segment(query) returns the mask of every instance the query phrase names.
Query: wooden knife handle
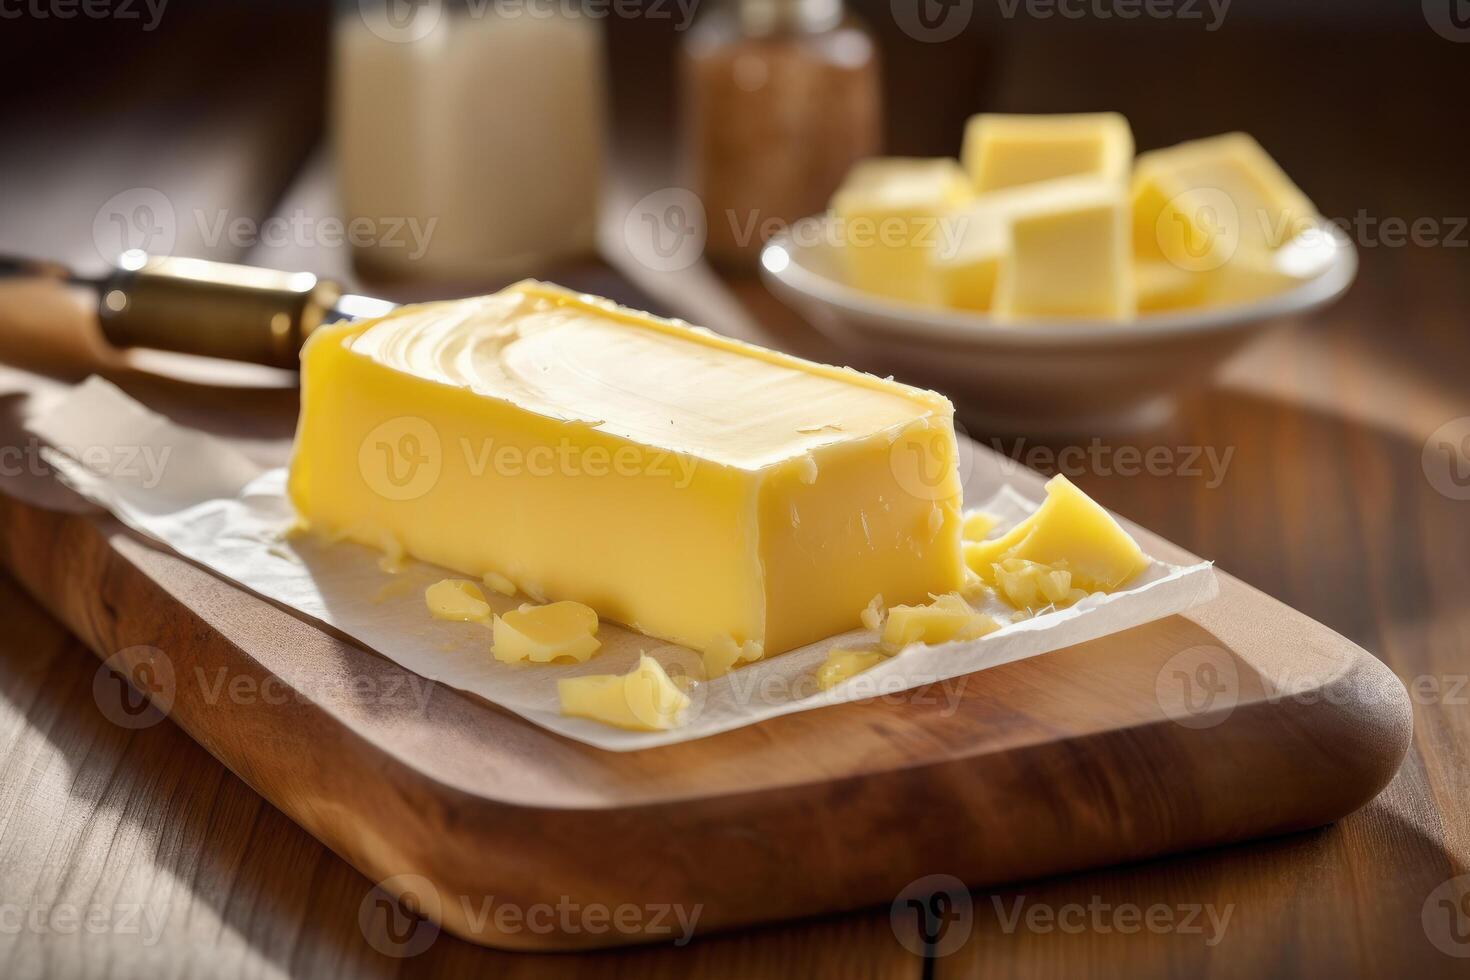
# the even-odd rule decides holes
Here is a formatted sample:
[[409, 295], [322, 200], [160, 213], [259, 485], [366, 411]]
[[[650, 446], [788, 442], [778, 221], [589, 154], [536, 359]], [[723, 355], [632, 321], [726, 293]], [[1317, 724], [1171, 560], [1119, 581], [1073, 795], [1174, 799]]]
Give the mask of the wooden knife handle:
[[96, 298], [92, 290], [73, 287], [52, 279], [0, 279], [0, 362], [65, 379], [74, 379], [116, 367], [121, 361], [120, 353], [108, 345], [100, 331], [96, 311]]

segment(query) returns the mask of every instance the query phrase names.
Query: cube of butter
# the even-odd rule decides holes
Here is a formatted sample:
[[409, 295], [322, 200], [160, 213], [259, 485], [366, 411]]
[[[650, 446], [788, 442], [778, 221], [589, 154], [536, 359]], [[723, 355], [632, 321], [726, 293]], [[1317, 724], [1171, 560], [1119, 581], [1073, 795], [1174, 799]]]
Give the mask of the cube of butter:
[[963, 581], [959, 476], [952, 404], [939, 394], [761, 349], [541, 283], [523, 282], [490, 296], [402, 308], [381, 319], [322, 327], [303, 350], [302, 410], [289, 478], [290, 499], [307, 526], [380, 548], [388, 545], [478, 580], [494, 572], [529, 594], [584, 603], [602, 617], [702, 651], [722, 638], [772, 654], [857, 627], [860, 611], [876, 592], [902, 603], [953, 590]]
[[1129, 211], [1126, 187], [1117, 181], [1088, 178], [1068, 178], [1038, 184], [1016, 192], [1016, 202], [1006, 206], [1012, 248], [999, 270], [992, 311], [997, 320], [1010, 321], [1044, 318], [1089, 318], [1125, 321], [1136, 314], [1135, 288], [1128, 242]]
[[1257, 261], [1281, 247], [1317, 221], [1317, 210], [1256, 141], [1245, 133], [1232, 133], [1139, 154], [1132, 179], [1133, 249], [1138, 258], [1162, 260], [1191, 271], [1210, 272], [1241, 256], [1248, 262]]
[[1002, 267], [1011, 247], [1010, 227], [1004, 211], [987, 199], [998, 195], [987, 195], [955, 215], [959, 233], [957, 246], [950, 252], [936, 250], [930, 258], [941, 301], [946, 307], [986, 313], [992, 308], [996, 286]]
[[877, 158], [856, 164], [832, 199], [831, 208], [837, 222], [837, 234], [849, 284], [866, 292], [914, 303], [930, 304], [938, 301], [938, 288], [931, 273], [930, 254], [953, 248], [949, 216], [970, 197], [969, 183], [956, 161], [951, 159]]
[[1175, 265], [1160, 259], [1139, 259], [1134, 262], [1133, 271], [1138, 311], [1143, 312], [1159, 312], [1206, 305], [1210, 285], [1205, 275]]
[[1031, 115], [981, 114], [971, 117], [966, 126], [962, 154], [963, 164], [978, 194], [1001, 189], [1068, 176], [1090, 176], [1125, 182], [1133, 159], [1134, 143], [1128, 122], [1120, 113]]

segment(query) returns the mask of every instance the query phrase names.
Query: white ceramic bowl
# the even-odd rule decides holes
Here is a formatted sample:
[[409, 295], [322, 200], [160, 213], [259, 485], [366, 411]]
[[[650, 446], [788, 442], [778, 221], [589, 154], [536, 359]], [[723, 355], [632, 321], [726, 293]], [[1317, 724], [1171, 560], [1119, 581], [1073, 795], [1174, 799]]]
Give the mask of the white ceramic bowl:
[[761, 254], [761, 273], [770, 290], [848, 352], [854, 365], [940, 390], [962, 403], [968, 417], [997, 432], [1062, 433], [1156, 424], [1169, 414], [1178, 393], [1202, 385], [1225, 359], [1272, 322], [1323, 306], [1344, 293], [1357, 273], [1357, 255], [1350, 240], [1330, 224], [1283, 247], [1283, 256], [1313, 271], [1297, 288], [1262, 300], [1236, 306], [1147, 314], [1127, 323], [1075, 320], [1004, 324], [984, 315], [909, 304], [859, 291], [844, 282], [838, 251], [824, 234], [826, 218], [812, 218], [767, 243]]

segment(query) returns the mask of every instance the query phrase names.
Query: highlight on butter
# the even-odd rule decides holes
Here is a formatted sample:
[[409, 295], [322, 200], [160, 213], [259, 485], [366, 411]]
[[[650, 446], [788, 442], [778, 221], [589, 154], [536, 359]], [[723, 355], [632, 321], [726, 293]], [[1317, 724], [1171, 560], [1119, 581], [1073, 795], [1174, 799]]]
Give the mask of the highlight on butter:
[[[1131, 320], [1141, 313], [1245, 303], [1290, 289], [1321, 268], [1321, 252], [1303, 261], [1286, 248], [1321, 223], [1317, 210], [1254, 139], [1239, 132], [1135, 155], [1128, 121], [1116, 112], [1062, 115], [976, 115], [965, 126], [961, 168], [953, 160], [891, 159], [860, 162], [834, 197], [830, 211], [844, 232], [837, 236], [848, 282], [862, 291], [912, 303], [988, 314], [999, 322]], [[844, 231], [854, 217], [887, 224], [891, 235], [876, 243]]]
[[[540, 283], [526, 281], [486, 297], [402, 308], [380, 319], [322, 327], [303, 349], [302, 410], [287, 488], [298, 515], [312, 530], [394, 550], [457, 572], [501, 594], [516, 591], [551, 605], [507, 614], [495, 620], [497, 658], [583, 657], [587, 643], [571, 619], [537, 623], [561, 602], [579, 603], [597, 616], [699, 651], [716, 649], [712, 673], [856, 628], [863, 605], [878, 593], [899, 604], [956, 590], [967, 575], [961, 545], [961, 492], [951, 403], [937, 393], [776, 353]], [[464, 599], [445, 593], [445, 610]]]

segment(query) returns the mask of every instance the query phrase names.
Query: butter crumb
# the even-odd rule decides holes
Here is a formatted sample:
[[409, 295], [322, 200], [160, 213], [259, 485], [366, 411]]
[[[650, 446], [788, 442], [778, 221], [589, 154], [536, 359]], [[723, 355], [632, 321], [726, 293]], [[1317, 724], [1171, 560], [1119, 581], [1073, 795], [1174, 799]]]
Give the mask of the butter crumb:
[[661, 731], [679, 727], [685, 723], [685, 714], [691, 702], [690, 696], [672, 682], [659, 663], [645, 654], [641, 654], [638, 665], [625, 675], [590, 675], [559, 680], [557, 685], [561, 715], [586, 718], [616, 727], [637, 731]]
[[514, 596], [518, 590], [514, 582], [506, 576], [494, 571], [489, 571], [482, 576], [483, 585], [504, 596]]
[[818, 465], [815, 458], [810, 455], [805, 455], [799, 464], [798, 477], [803, 484], [810, 485], [814, 484], [818, 476]]
[[757, 661], [763, 658], [763, 646], [759, 643], [751, 640], [739, 645], [730, 635], [722, 634], [713, 639], [702, 653], [702, 657], [706, 679], [713, 679], [726, 675], [738, 665]]
[[825, 691], [875, 666], [886, 658], [883, 652], [874, 650], [855, 650], [835, 648], [830, 650], [826, 659], [817, 669], [816, 678], [818, 688]]
[[881, 631], [886, 617], [886, 611], [881, 594], [876, 594], [860, 614], [860, 620], [865, 628], [875, 631]]
[[1000, 628], [993, 618], [974, 609], [957, 593], [949, 593], [934, 598], [929, 604], [895, 606], [889, 609], [881, 640], [884, 649], [897, 651], [916, 643], [929, 645], [976, 639]]
[[1049, 564], [1018, 558], [1007, 558], [994, 565], [994, 576], [998, 593], [1012, 606], [1032, 612], [1049, 607], [1062, 608], [1070, 605], [1087, 595], [1086, 591], [1072, 586], [1072, 573], [1064, 560]]
[[944, 524], [944, 514], [942, 508], [938, 506], [935, 506], [930, 509], [927, 520], [928, 530], [928, 536], [931, 541], [937, 536], [942, 529]]
[[406, 563], [406, 551], [395, 535], [385, 530], [379, 533], [379, 545], [383, 553], [378, 562], [380, 569], [385, 572], [392, 574], [396, 574], [402, 571]]
[[964, 571], [964, 578], [959, 592], [962, 597], [971, 602], [984, 601], [992, 597], [994, 593], [990, 586], [978, 575], [972, 570], [967, 567]]
[[542, 605], [523, 604], [515, 611], [496, 617], [493, 621], [492, 655], [503, 663], [531, 662], [548, 663], [562, 658], [585, 663], [601, 646], [595, 636], [599, 624], [596, 612], [586, 605], [569, 600]]
[[[444, 579], [429, 586], [425, 591], [425, 602], [430, 613], [436, 618], [445, 620], [489, 623], [491, 610], [480, 589], [471, 581], [460, 579]], [[383, 596], [387, 587], [378, 594]]]

